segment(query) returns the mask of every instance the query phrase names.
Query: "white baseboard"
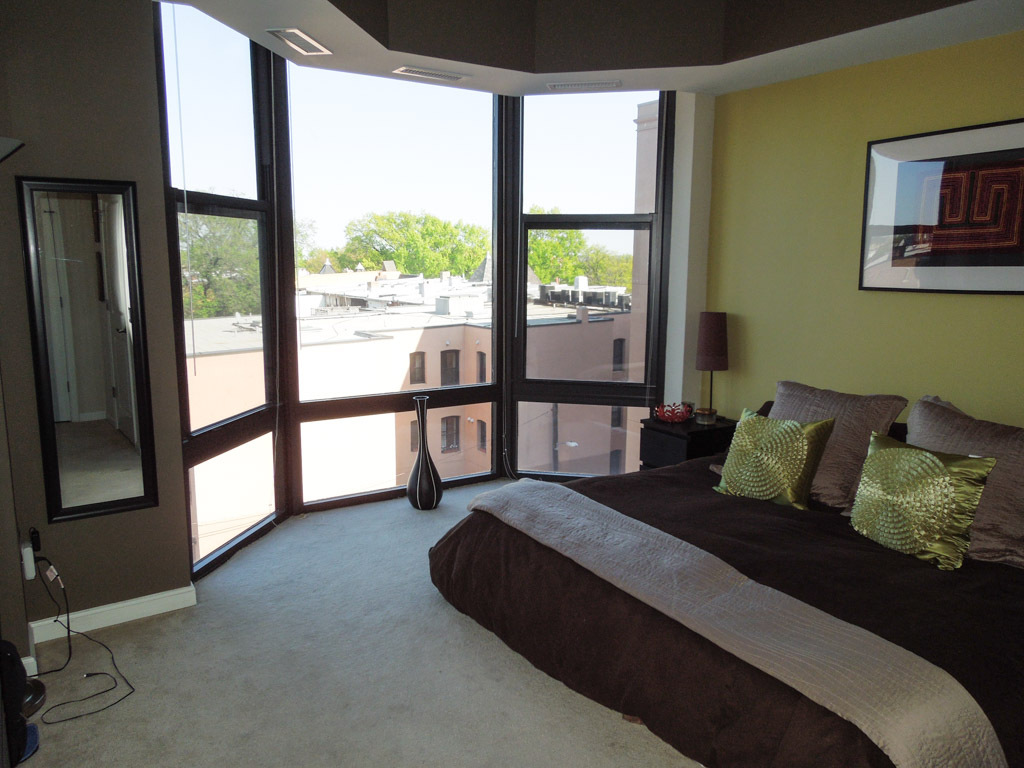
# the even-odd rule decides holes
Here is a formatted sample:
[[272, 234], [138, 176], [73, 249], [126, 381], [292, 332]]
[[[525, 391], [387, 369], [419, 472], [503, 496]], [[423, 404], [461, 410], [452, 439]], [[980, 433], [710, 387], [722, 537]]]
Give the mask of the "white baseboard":
[[35, 676], [38, 672], [38, 667], [37, 662], [34, 656], [21, 657], [23, 658], [21, 660], [28, 676]]
[[[153, 594], [120, 602], [72, 612], [70, 625], [73, 630], [85, 632], [196, 605], [197, 600], [194, 584], [186, 587]], [[52, 619], [44, 619], [29, 623], [30, 643], [40, 643], [64, 637], [66, 633], [65, 628]]]

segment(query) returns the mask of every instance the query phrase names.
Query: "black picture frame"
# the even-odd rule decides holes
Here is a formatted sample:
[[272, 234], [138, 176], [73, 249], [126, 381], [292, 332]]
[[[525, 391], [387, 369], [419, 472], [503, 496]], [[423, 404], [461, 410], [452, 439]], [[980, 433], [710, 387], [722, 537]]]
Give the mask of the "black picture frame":
[[859, 286], [860, 290], [905, 291], [959, 293], [1024, 294], [1024, 118], [868, 142], [867, 151]]

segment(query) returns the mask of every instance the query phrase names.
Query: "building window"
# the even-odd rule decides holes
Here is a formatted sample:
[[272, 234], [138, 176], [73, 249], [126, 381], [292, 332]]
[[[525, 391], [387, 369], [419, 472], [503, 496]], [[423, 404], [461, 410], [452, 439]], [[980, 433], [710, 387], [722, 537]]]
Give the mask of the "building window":
[[445, 350], [441, 352], [441, 386], [455, 386], [460, 384], [459, 350]]
[[487, 358], [486, 352], [481, 351], [477, 351], [478, 375], [478, 383], [485, 383], [488, 381]]
[[442, 453], [456, 452], [460, 450], [459, 429], [459, 416], [449, 416], [442, 418]]
[[611, 411], [611, 422], [610, 426], [613, 428], [621, 428], [623, 425], [623, 421], [622, 417], [623, 413], [623, 406], [612, 406]]
[[409, 355], [410, 360], [409, 365], [409, 376], [410, 384], [425, 384], [425, 352], [414, 352]]
[[419, 432], [419, 426], [418, 421], [414, 420], [410, 422], [410, 452], [418, 452]]
[[626, 338], [618, 338], [613, 340], [613, 350], [612, 371], [624, 371], [625, 351]]
[[487, 426], [486, 422], [478, 420], [477, 434], [478, 450], [485, 452], [488, 450], [487, 443]]
[[615, 449], [610, 451], [609, 460], [609, 473], [613, 475], [620, 474], [623, 472], [623, 451], [620, 449]]

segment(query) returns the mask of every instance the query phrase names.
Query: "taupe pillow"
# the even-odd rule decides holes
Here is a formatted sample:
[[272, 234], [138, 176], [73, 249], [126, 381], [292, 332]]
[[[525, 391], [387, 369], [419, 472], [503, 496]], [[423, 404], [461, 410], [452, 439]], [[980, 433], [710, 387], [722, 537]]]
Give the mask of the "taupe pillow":
[[925, 395], [920, 398], [920, 400], [940, 405], [957, 413], [964, 414], [964, 411], [956, 407], [952, 402], [944, 400], [941, 397], [933, 395]]
[[969, 558], [995, 562], [1002, 562], [1024, 568], [1024, 429], [977, 419], [932, 402], [918, 400], [908, 418], [908, 443], [928, 450], [991, 457], [997, 460], [984, 490], [970, 532]]
[[852, 505], [873, 431], [885, 435], [892, 423], [907, 404], [907, 399], [894, 395], [857, 395], [816, 388], [790, 381], [780, 381], [777, 385], [775, 401], [769, 414], [770, 418], [809, 422], [835, 419], [835, 424], [811, 486], [810, 499], [813, 505], [842, 510]]

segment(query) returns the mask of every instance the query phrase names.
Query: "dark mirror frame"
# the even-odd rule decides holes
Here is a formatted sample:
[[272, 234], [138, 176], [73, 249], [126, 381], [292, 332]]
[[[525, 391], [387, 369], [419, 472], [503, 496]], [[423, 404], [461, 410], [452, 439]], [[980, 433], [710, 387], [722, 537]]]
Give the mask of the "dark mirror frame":
[[[26, 281], [36, 384], [37, 403], [48, 517], [50, 523], [151, 507], [158, 505], [152, 412], [138, 245], [137, 193], [135, 182], [31, 177], [19, 177], [16, 181], [26, 268]], [[132, 348], [140, 458], [143, 482], [142, 495], [65, 508], [62, 499], [55, 422], [53, 412], [50, 369], [46, 333], [42, 277], [40, 268], [33, 197], [38, 192], [55, 192], [116, 195], [123, 199], [130, 319], [133, 329]]]

